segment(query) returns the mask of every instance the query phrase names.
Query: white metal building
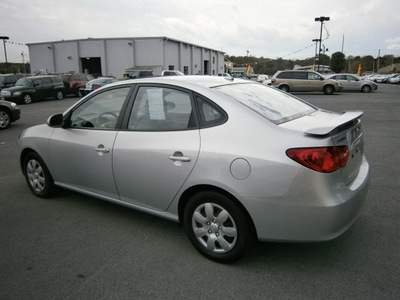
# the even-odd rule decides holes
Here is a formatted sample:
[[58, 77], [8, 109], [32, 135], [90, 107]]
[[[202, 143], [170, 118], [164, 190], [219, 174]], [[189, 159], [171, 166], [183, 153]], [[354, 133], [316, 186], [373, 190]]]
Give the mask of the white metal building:
[[166, 37], [127, 37], [123, 38], [93, 38], [74, 40], [65, 40], [48, 42], [32, 43], [28, 44], [31, 68], [32, 72], [53, 73], [94, 73], [122, 78], [128, 68], [147, 69], [151, 68], [154, 75], [160, 75], [162, 70], [178, 70], [188, 75], [201, 74], [213, 75], [224, 71], [224, 52], [196, 45]]

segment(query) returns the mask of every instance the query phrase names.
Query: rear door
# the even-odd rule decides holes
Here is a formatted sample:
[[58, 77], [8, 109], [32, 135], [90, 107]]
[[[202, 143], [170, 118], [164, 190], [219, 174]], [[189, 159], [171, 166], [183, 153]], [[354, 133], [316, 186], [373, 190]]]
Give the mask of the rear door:
[[163, 86], [145, 85], [138, 87], [131, 113], [126, 121], [127, 130], [119, 132], [115, 141], [113, 153], [113, 160], [115, 181], [122, 201], [148, 208], [165, 211], [191, 172], [197, 160], [200, 147], [200, 136], [195, 115], [194, 102], [191, 93], [180, 89]]

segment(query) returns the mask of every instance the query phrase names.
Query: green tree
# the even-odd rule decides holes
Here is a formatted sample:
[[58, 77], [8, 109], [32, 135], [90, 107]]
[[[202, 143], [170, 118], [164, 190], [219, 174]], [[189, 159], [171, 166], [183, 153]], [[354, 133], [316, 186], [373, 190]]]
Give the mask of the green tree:
[[346, 64], [345, 55], [341, 52], [335, 52], [334, 54], [333, 52], [330, 62], [330, 67], [333, 72], [338, 73], [342, 72], [345, 68]]

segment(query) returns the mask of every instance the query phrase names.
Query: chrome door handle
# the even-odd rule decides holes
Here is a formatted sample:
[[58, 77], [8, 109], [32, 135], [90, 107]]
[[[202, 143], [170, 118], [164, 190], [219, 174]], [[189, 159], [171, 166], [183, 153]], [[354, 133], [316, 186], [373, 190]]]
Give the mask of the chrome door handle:
[[174, 154], [169, 156], [169, 160], [170, 159], [174, 161], [186, 162], [190, 162], [191, 160], [191, 158], [189, 157], [185, 157], [182, 152], [175, 152]]
[[102, 145], [97, 145], [99, 146], [95, 148], [96, 153], [97, 152], [108, 153], [111, 151], [109, 149], [104, 147], [104, 145], [100, 144]]

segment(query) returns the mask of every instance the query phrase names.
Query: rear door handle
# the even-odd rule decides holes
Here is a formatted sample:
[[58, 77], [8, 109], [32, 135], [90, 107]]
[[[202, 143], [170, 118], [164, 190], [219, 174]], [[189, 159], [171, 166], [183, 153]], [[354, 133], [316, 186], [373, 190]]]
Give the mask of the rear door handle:
[[169, 160], [170, 159], [174, 161], [186, 162], [190, 162], [191, 160], [191, 158], [189, 157], [185, 157], [182, 152], [178, 151], [177, 150], [174, 154], [169, 156]]
[[107, 148], [105, 148], [103, 144], [101, 144], [93, 150], [97, 151], [95, 152], [108, 153], [111, 151]]

